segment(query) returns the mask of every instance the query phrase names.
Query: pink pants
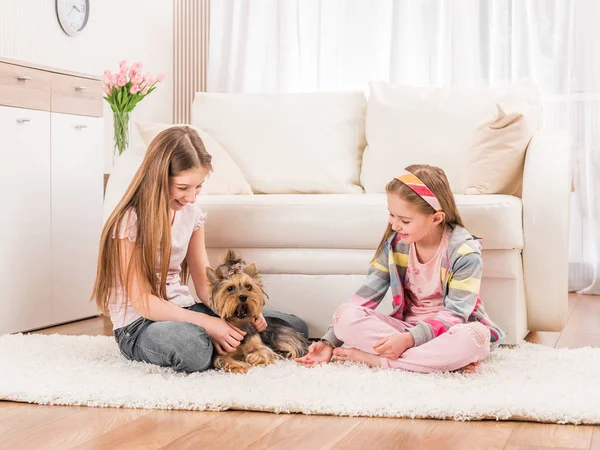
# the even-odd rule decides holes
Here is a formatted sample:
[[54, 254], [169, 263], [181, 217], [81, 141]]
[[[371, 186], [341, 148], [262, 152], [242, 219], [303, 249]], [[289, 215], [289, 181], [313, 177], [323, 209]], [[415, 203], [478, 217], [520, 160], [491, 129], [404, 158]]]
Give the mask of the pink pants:
[[[490, 354], [490, 330], [485, 326], [477, 321], [453, 326], [445, 333], [422, 345], [408, 349], [396, 361], [381, 357], [381, 367], [426, 373], [435, 372], [453, 371], [482, 360]], [[343, 304], [336, 310], [333, 321], [334, 333], [339, 340], [343, 341], [345, 345], [372, 354], [377, 354], [373, 349], [373, 345], [382, 338], [398, 332], [406, 332], [410, 325], [398, 319], [378, 313], [371, 309], [351, 304]]]

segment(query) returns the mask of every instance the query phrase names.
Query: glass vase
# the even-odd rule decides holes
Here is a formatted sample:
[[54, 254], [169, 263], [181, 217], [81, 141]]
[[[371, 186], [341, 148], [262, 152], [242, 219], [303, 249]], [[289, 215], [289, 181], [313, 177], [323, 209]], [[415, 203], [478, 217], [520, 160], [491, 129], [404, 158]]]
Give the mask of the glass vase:
[[114, 124], [114, 154], [119, 156], [128, 148], [129, 144], [129, 139], [130, 131], [129, 133], [130, 116], [130, 112], [113, 112]]

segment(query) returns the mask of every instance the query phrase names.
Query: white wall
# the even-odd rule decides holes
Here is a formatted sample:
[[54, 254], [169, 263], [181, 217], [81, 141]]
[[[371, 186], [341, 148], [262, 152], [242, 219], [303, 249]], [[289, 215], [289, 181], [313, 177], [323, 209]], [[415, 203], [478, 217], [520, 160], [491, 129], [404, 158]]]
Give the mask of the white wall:
[[[138, 104], [132, 115], [132, 120], [144, 120], [171, 123], [173, 104], [172, 96], [173, 5], [171, 0], [90, 0], [90, 15], [87, 27], [79, 36], [71, 37], [63, 32], [56, 17], [55, 0], [0, 0], [0, 57], [9, 58], [56, 68], [86, 73], [99, 76], [107, 69], [116, 72], [120, 60], [138, 61], [144, 63], [144, 69], [156, 74], [164, 72], [167, 79], [154, 92]], [[110, 172], [112, 161], [112, 114], [109, 106], [105, 101], [105, 172]], [[132, 136], [136, 134], [132, 123]]]

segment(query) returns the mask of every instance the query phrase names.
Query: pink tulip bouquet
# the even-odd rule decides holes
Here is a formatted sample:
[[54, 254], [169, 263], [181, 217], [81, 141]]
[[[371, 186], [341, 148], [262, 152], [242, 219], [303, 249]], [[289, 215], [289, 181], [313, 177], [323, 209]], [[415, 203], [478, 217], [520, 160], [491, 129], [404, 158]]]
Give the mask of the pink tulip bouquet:
[[142, 73], [142, 63], [133, 63], [130, 68], [127, 61], [120, 61], [120, 71], [113, 74], [109, 70], [105, 70], [104, 75], [104, 98], [110, 105], [113, 112], [114, 120], [114, 140], [115, 150], [120, 155], [127, 149], [129, 141], [129, 117], [135, 106], [155, 89], [157, 84], [163, 81], [165, 77], [164, 74], [160, 74], [155, 77], [150, 73]]

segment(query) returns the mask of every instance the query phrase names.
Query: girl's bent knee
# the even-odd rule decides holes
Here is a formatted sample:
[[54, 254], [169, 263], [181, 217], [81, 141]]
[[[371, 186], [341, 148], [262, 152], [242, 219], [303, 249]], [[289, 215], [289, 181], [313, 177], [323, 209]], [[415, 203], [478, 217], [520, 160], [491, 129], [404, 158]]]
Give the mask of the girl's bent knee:
[[488, 327], [478, 322], [469, 323], [469, 327], [473, 337], [480, 346], [490, 345], [491, 333]]
[[364, 308], [360, 306], [346, 303], [339, 306], [336, 310], [334, 314], [334, 323], [342, 320], [346, 321], [352, 318], [361, 317], [365, 316]]
[[174, 361], [174, 369], [178, 371], [190, 373], [195, 372], [202, 372], [211, 368], [213, 356], [213, 346], [211, 341], [209, 340], [207, 345], [200, 345], [195, 349], [187, 349], [178, 355], [178, 361]]
[[479, 346], [483, 346], [488, 345], [489, 347], [491, 335], [489, 328], [479, 322], [470, 322], [472, 323], [467, 323], [455, 325], [450, 328], [448, 333], [452, 335], [458, 335], [458, 334], [470, 336], [475, 342]]
[[203, 372], [210, 369], [212, 365], [212, 354], [209, 358], [201, 355], [194, 358], [189, 358], [180, 365], [177, 369], [179, 371], [189, 373], [199, 372]]
[[352, 327], [355, 325], [360, 318], [364, 318], [366, 314], [363, 308], [359, 306], [350, 304], [344, 304], [338, 307], [334, 315], [333, 324], [334, 335], [341, 341], [346, 342], [351, 332]]
[[182, 328], [179, 338], [178, 347], [175, 352], [175, 357], [173, 363], [173, 368], [178, 371], [185, 372], [200, 372], [208, 370], [211, 367], [214, 348], [209, 336], [203, 328], [193, 324], [186, 324], [187, 326]]
[[469, 353], [471, 356], [471, 362], [475, 362], [483, 360], [490, 354], [491, 348], [491, 343], [490, 341], [491, 333], [488, 327], [478, 322], [473, 322], [466, 324], [458, 325], [459, 329], [455, 331], [465, 335], [466, 341], [471, 342]]

